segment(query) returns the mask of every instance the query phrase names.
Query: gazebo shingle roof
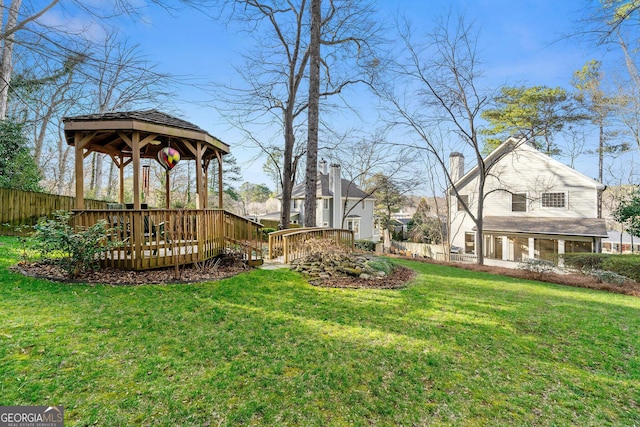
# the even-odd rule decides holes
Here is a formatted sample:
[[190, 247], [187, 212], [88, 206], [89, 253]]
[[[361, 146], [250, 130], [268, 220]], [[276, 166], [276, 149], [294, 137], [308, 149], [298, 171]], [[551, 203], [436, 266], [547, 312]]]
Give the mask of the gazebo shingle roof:
[[202, 132], [207, 132], [194, 124], [154, 109], [149, 110], [134, 111], [122, 112], [112, 112], [92, 114], [82, 115], [70, 117], [64, 117], [62, 121], [99, 121], [122, 120], [133, 120], [185, 129]]

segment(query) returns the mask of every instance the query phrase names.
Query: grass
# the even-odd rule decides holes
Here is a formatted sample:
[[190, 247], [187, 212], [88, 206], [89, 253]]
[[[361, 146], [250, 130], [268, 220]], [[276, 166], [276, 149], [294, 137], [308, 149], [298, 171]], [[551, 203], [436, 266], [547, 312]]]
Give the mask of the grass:
[[0, 405], [65, 405], [65, 425], [301, 425], [305, 426], [376, 425], [581, 425], [639, 425], [640, 421], [640, 298], [534, 282], [408, 261], [397, 261], [419, 272], [411, 286], [402, 290], [356, 290], [313, 288], [294, 272], [256, 270], [230, 279], [193, 285], [122, 287], [60, 284], [22, 277], [6, 269], [20, 258], [17, 239], [0, 238]]

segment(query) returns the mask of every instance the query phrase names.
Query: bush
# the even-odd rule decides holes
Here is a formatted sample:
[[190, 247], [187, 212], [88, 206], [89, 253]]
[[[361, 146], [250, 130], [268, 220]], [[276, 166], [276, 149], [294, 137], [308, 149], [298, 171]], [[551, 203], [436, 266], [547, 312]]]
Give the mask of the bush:
[[268, 235], [273, 232], [277, 231], [277, 229], [273, 228], [263, 227], [262, 230], [263, 241], [268, 241], [269, 237]]
[[586, 272], [594, 270], [604, 270], [603, 266], [606, 259], [609, 255], [598, 253], [568, 253], [562, 255], [566, 266], [582, 270]]
[[364, 264], [368, 267], [375, 271], [383, 271], [386, 275], [390, 275], [395, 267], [391, 261], [386, 258], [377, 258], [369, 260]]
[[[121, 241], [112, 241], [108, 238], [116, 229], [107, 227], [107, 222], [102, 220], [90, 227], [84, 227], [76, 229], [70, 225], [71, 213], [62, 211], [58, 211], [53, 214], [53, 219], [41, 218], [34, 227], [33, 239], [36, 247], [43, 257], [58, 261], [70, 278], [74, 278], [86, 270], [96, 267], [106, 251], [114, 247], [123, 245]], [[57, 259], [56, 255], [62, 257]]]
[[370, 252], [374, 252], [377, 245], [373, 242], [368, 240], [356, 240], [354, 243], [355, 248], [361, 250]]
[[611, 255], [606, 258], [603, 264], [603, 269], [614, 272], [640, 283], [640, 255], [624, 255]]
[[588, 274], [595, 270], [612, 272], [631, 279], [640, 283], [640, 255], [609, 254], [595, 253], [573, 253], [563, 255], [566, 265], [573, 268], [579, 269]]
[[533, 273], [537, 277], [552, 272], [555, 267], [554, 263], [550, 261], [541, 259], [526, 259], [518, 264], [518, 269], [529, 271]]
[[607, 283], [621, 285], [631, 280], [624, 276], [611, 271], [601, 270], [592, 270], [589, 275], [593, 276], [599, 283]]

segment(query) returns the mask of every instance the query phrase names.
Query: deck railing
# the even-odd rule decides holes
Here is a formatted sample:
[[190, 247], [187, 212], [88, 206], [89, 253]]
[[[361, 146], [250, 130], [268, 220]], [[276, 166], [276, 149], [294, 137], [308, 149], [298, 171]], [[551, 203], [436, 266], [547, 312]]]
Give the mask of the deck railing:
[[323, 228], [299, 228], [295, 229], [280, 230], [269, 234], [269, 251], [268, 258], [273, 259], [282, 256], [285, 264], [302, 257], [308, 254], [309, 250], [306, 242], [312, 239], [331, 239], [336, 241], [339, 245], [344, 247], [349, 251], [353, 251], [354, 245], [354, 234], [352, 230]]
[[74, 219], [77, 226], [88, 227], [103, 219], [115, 230], [109, 237], [114, 246], [106, 255], [102, 262], [104, 266], [126, 269], [139, 270], [181, 265], [204, 261], [221, 254], [226, 250], [241, 251], [249, 264], [260, 264], [262, 259], [261, 225], [223, 210], [213, 209], [204, 210], [186, 209], [172, 209], [128, 210], [82, 210], [74, 211]]

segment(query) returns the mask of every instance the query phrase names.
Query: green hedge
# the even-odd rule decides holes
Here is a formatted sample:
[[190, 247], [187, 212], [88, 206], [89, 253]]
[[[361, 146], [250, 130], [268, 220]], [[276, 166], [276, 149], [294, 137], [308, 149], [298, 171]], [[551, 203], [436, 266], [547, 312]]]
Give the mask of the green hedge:
[[587, 271], [596, 270], [604, 270], [613, 272], [624, 276], [636, 281], [640, 282], [640, 255], [633, 255], [586, 253], [572, 253], [570, 254], [564, 254], [565, 265]]

